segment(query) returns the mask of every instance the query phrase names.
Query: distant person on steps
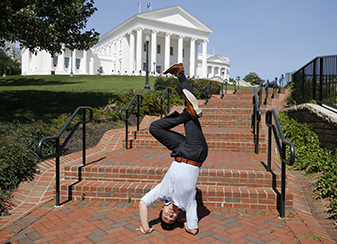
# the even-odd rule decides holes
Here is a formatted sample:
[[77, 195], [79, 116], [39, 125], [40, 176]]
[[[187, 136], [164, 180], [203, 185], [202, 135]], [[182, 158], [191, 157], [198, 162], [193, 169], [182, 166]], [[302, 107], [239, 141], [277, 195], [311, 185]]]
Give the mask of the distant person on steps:
[[[174, 64], [163, 73], [166, 74], [172, 74], [179, 78], [180, 84], [176, 89], [179, 95], [185, 99], [186, 107], [181, 114], [176, 111], [161, 119], [154, 121], [150, 126], [149, 131], [157, 140], [169, 149], [174, 160], [164, 177], [161, 183], [156, 186], [142, 198], [139, 204], [139, 208], [141, 224], [137, 229], [145, 234], [153, 232], [153, 228], [150, 228], [148, 220], [148, 206], [157, 200], [163, 200], [164, 202], [159, 218], [163, 229], [169, 230], [174, 228], [174, 225], [181, 210], [186, 211], [186, 221], [184, 224], [185, 230], [189, 233], [194, 235], [198, 233], [198, 223], [196, 193], [196, 186], [201, 166], [208, 154], [208, 147], [198, 119], [202, 116], [202, 112], [193, 93], [193, 91], [184, 73], [184, 69], [183, 64]], [[185, 136], [170, 129], [184, 123]]]

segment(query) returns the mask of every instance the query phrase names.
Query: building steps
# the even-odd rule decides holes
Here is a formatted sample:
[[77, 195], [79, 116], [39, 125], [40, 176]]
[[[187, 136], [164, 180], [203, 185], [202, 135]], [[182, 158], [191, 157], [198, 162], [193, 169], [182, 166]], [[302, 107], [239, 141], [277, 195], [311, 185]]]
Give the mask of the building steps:
[[[198, 102], [203, 111], [203, 116], [200, 120], [209, 148], [209, 156], [201, 169], [197, 185], [200, 195], [199, 199], [204, 205], [212, 207], [226, 207], [260, 209], [278, 209], [280, 202], [280, 170], [274, 166], [273, 173], [267, 172], [263, 162], [266, 158], [267, 146], [264, 116], [267, 109], [272, 108], [279, 110], [285, 99], [285, 94], [277, 94], [274, 99], [268, 99], [268, 104], [261, 107], [262, 117], [259, 144], [259, 155], [254, 154], [255, 149], [254, 138], [251, 127], [251, 120], [253, 109], [252, 99], [253, 95], [253, 90], [240, 90], [235, 94], [226, 94], [221, 100], [219, 96], [213, 96], [206, 105], [204, 101], [199, 100]], [[139, 131], [129, 130], [128, 135], [128, 150], [119, 147], [112, 150], [108, 150], [87, 160], [89, 164], [85, 166], [75, 163], [64, 167], [62, 172], [61, 197], [63, 201], [83, 199], [90, 200], [118, 200], [124, 202], [137, 202], [146, 193], [159, 183], [166, 172], [172, 160], [169, 156], [170, 152], [155, 139], [151, 135], [148, 130], [149, 124], [159, 117], [147, 116], [142, 122]], [[287, 190], [286, 199], [286, 209], [292, 209], [292, 196]], [[178, 132], [184, 134], [184, 129], [182, 125], [173, 129]], [[125, 145], [125, 138], [120, 138], [118, 146]], [[174, 107], [174, 110], [181, 112], [184, 107]], [[113, 135], [104, 135], [104, 141]]]

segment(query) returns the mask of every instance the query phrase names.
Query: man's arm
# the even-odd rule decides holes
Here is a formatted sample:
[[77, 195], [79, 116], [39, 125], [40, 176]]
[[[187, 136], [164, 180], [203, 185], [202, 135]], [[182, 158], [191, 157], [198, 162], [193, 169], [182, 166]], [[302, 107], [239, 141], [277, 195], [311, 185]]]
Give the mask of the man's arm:
[[154, 229], [149, 227], [148, 218], [148, 208], [146, 204], [141, 200], [139, 203], [139, 211], [141, 223], [141, 226], [136, 229], [140, 231], [144, 234], [151, 233]]
[[196, 200], [194, 200], [190, 202], [187, 209], [186, 210], [186, 216], [185, 229], [188, 233], [195, 235], [198, 233], [198, 223], [197, 208], [197, 204]]

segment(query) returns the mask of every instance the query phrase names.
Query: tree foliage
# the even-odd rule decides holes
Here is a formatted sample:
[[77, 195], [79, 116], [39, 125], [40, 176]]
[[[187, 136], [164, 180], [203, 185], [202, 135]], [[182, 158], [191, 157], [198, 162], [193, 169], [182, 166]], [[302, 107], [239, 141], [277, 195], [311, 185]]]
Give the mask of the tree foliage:
[[19, 75], [21, 72], [21, 65], [20, 63], [16, 61], [11, 59], [6, 53], [1, 50], [0, 51], [0, 75], [4, 74], [11, 75]]
[[3, 45], [5, 40], [13, 42], [19, 41], [23, 47], [28, 48], [32, 51], [45, 50], [52, 54], [60, 53], [62, 48], [73, 50], [73, 49], [86, 50], [97, 43], [99, 34], [93, 29], [84, 32], [83, 30], [86, 26], [88, 18], [97, 10], [93, 0], [0, 0], [0, 44]]
[[259, 84], [260, 82], [264, 82], [264, 80], [259, 77], [255, 72], [250, 72], [250, 73], [246, 75], [243, 79], [244, 80], [247, 82], [249, 82], [253, 84]]

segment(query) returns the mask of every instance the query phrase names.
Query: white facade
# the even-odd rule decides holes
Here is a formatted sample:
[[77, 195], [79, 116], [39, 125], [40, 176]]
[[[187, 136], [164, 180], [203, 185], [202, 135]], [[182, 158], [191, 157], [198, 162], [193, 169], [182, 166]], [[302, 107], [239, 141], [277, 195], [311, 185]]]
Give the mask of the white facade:
[[[148, 40], [148, 64], [150, 75], [156, 75], [160, 74], [172, 64], [181, 62], [184, 64], [185, 74], [191, 77], [209, 78], [217, 76], [222, 79], [229, 78], [230, 63], [228, 58], [217, 55], [212, 56], [207, 54], [207, 48], [209, 40], [208, 36], [213, 31], [179, 6], [168, 8], [152, 11], [136, 15], [102, 36], [96, 46], [87, 51], [82, 51], [76, 50], [72, 51], [66, 50], [54, 57], [44, 51], [42, 51], [35, 55], [26, 50], [22, 51], [22, 74], [30, 75], [53, 74], [72, 74], [135, 75], [145, 74], [146, 60], [146, 40]], [[200, 44], [203, 53], [198, 53], [198, 48]]]

